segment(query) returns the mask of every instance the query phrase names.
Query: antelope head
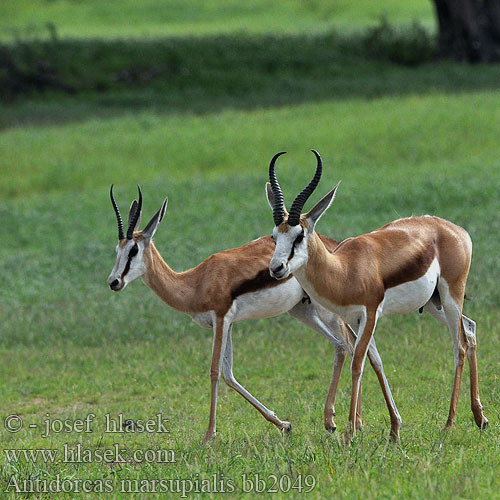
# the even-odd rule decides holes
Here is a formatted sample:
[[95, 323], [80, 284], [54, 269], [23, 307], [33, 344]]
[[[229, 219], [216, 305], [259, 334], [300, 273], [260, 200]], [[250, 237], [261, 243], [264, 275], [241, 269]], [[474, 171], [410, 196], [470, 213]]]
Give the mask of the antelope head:
[[113, 184], [110, 190], [111, 201], [116, 215], [118, 226], [118, 243], [116, 247], [116, 262], [108, 278], [108, 283], [112, 291], [120, 291], [125, 288], [128, 283], [141, 276], [146, 272], [146, 266], [143, 259], [145, 251], [149, 245], [165, 213], [168, 198], [165, 199], [161, 207], [141, 232], [138, 229], [141, 220], [142, 200], [142, 192], [138, 185], [139, 199], [132, 202], [129, 213], [129, 221], [126, 236], [125, 234], [121, 215], [113, 194]]
[[308, 242], [314, 232], [316, 223], [333, 201], [338, 185], [321, 200], [306, 214], [302, 215], [302, 211], [306, 202], [318, 185], [322, 172], [322, 161], [318, 151], [312, 150], [317, 160], [316, 172], [310, 182], [294, 200], [288, 213], [285, 207], [283, 194], [275, 172], [275, 165], [277, 158], [286, 152], [277, 153], [272, 159], [269, 168], [269, 182], [266, 187], [268, 201], [272, 209], [275, 226], [273, 232], [273, 236], [276, 246], [274, 254], [270, 262], [270, 274], [277, 279], [284, 279], [307, 263], [309, 256]]

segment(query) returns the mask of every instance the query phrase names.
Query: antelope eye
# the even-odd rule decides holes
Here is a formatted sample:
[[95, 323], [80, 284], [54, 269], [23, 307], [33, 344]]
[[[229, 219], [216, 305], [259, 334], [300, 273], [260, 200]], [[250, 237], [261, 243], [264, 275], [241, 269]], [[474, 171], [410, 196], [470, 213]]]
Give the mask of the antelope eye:
[[294, 245], [300, 244], [302, 241], [304, 237], [304, 233], [303, 232], [299, 234], [295, 240]]
[[138, 252], [138, 246], [136, 245], [130, 250], [129, 254], [129, 258], [132, 258], [136, 256]]

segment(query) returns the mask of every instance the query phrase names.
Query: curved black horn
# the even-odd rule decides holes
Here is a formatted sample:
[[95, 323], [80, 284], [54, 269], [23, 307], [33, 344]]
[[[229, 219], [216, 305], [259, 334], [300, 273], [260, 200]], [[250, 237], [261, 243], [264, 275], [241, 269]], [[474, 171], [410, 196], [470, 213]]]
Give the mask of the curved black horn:
[[317, 164], [316, 171], [312, 179], [309, 183], [296, 198], [292, 204], [289, 215], [288, 222], [289, 225], [292, 226], [299, 224], [301, 212], [306, 202], [310, 196], [316, 188], [318, 184], [322, 174], [322, 162], [321, 158], [319, 154], [316, 150], [312, 150], [317, 160]]
[[284, 199], [282, 191], [277, 179], [275, 171], [275, 163], [278, 157], [286, 153], [287, 152], [280, 152], [275, 154], [271, 160], [269, 168], [269, 178], [271, 186], [275, 199], [273, 210], [273, 218], [276, 226], [279, 226], [283, 221], [285, 216]]
[[137, 207], [133, 214], [131, 214], [127, 231], [127, 240], [131, 240], [133, 236], [133, 232], [136, 226], [138, 220], [140, 216], [142, 208], [142, 193], [139, 185], [137, 185], [139, 194], [139, 197]]
[[113, 207], [116, 215], [118, 226], [118, 236], [119, 240], [125, 239], [124, 238], [124, 231], [122, 218], [118, 207], [113, 194], [113, 185], [111, 185], [110, 192], [110, 196]]

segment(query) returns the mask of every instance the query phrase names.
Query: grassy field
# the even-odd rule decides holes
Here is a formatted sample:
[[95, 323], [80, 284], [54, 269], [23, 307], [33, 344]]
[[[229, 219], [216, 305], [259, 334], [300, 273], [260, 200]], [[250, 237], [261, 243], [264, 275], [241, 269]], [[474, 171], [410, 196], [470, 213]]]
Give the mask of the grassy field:
[[[497, 68], [429, 64], [411, 68], [370, 61], [341, 61], [336, 71], [297, 76], [285, 72], [244, 92], [240, 81], [237, 93], [211, 88], [177, 90], [170, 95], [131, 88], [121, 92], [31, 96], [0, 105], [0, 239], [4, 245], [0, 257], [0, 368], [1, 498], [103, 498], [99, 493], [74, 494], [79, 480], [105, 481], [116, 499], [152, 498], [146, 491], [120, 492], [124, 480], [182, 479], [192, 481], [216, 477], [236, 489], [225, 498], [256, 497], [243, 492], [243, 478], [285, 476], [295, 483], [314, 477], [313, 491], [265, 493], [263, 498], [495, 498], [500, 487], [499, 378], [497, 371], [500, 346], [499, 269], [500, 116]], [[326, 167], [315, 201], [342, 178], [336, 202], [318, 225], [322, 233], [340, 239], [369, 231], [401, 216], [431, 213], [465, 226], [473, 238], [474, 252], [465, 313], [477, 321], [481, 398], [491, 425], [485, 433], [475, 427], [470, 409], [466, 368], [456, 429], [443, 433], [452, 385], [453, 359], [449, 333], [431, 318], [416, 314], [380, 320], [376, 338], [404, 425], [398, 445], [388, 444], [389, 419], [376, 378], [368, 367], [363, 378], [363, 431], [348, 448], [339, 441], [347, 423], [350, 376], [346, 368], [336, 402], [338, 432], [327, 436], [322, 425], [322, 407], [327, 392], [333, 358], [331, 345], [289, 317], [237, 324], [234, 329], [235, 375], [254, 395], [294, 425], [292, 437], [284, 438], [235, 392], [221, 384], [218, 414], [218, 438], [206, 448], [200, 444], [208, 423], [211, 333], [164, 305], [141, 282], [134, 282], [121, 294], [110, 293], [105, 281], [115, 261], [116, 225], [107, 190], [114, 183], [118, 202], [125, 212], [140, 182], [145, 196], [143, 220], [148, 220], [168, 194], [170, 206], [154, 241], [169, 264], [176, 270], [186, 270], [214, 252], [239, 245], [272, 231], [272, 217], [264, 195], [268, 161], [278, 149], [290, 151], [280, 162], [280, 179], [288, 201], [308, 180], [315, 166], [310, 147], [320, 150]], [[65, 13], [69, 1], [48, 2], [43, 13], [66, 34], [85, 37], [90, 23], [98, 36], [179, 33], [199, 20], [173, 8], [174, 24], [155, 26], [145, 8], [136, 27], [126, 26], [124, 14], [112, 27], [94, 2], [73, 4], [87, 13], [78, 24]], [[50, 459], [7, 461], [5, 449], [74, 449], [78, 445], [94, 451], [121, 447], [129, 458], [134, 450], [172, 450], [171, 462], [87, 463], [51, 463]], [[136, 420], [163, 415], [170, 433], [111, 434], [104, 432], [105, 414]], [[15, 480], [66, 480], [73, 493], [21, 495], [8, 483]], [[92, 433], [54, 432], [44, 438], [44, 420], [82, 419], [93, 413]], [[299, 2], [283, 2], [283, 17], [261, 14], [289, 31], [309, 29], [307, 16], [296, 19]], [[351, 2], [337, 2], [345, 21], [357, 26], [374, 16], [370, 2], [356, 10]], [[385, 3], [401, 22], [426, 13], [427, 2]], [[205, 32], [241, 29], [237, 20], [228, 24], [217, 14], [231, 2], [203, 2], [215, 11]], [[13, 27], [29, 23], [30, 4], [5, 1], [0, 9], [7, 9]], [[13, 413], [22, 416], [25, 426], [17, 433], [5, 431], [5, 418]], [[259, 9], [237, 15], [255, 31], [268, 30], [251, 16]], [[216, 493], [189, 493], [188, 498], [216, 498]], [[231, 76], [251, 83], [255, 76], [250, 72]], [[327, 2], [314, 2], [322, 10]]]
[[[2, 286], [1, 416], [19, 412], [28, 423], [41, 424], [47, 413], [53, 418], [83, 418], [89, 411], [96, 414], [95, 434], [57, 434], [42, 440], [40, 428], [2, 436], [5, 448], [62, 448], [63, 442], [93, 448], [111, 447], [116, 441], [128, 449], [165, 448], [175, 450], [177, 463], [121, 466], [28, 464], [3, 466], [3, 486], [13, 472], [19, 479], [41, 475], [99, 479], [209, 476], [218, 472], [237, 481], [244, 472], [315, 475], [319, 485], [309, 496], [322, 499], [327, 491], [339, 497], [381, 498], [404, 494], [410, 498], [468, 496], [491, 491], [497, 482], [498, 426], [498, 290], [496, 286], [499, 178], [496, 133], [498, 92], [487, 92], [304, 104], [279, 110], [231, 111], [195, 117], [160, 117], [149, 113], [46, 127], [2, 131], [2, 186], [12, 185], [11, 197], [2, 201]], [[476, 301], [467, 304], [467, 313], [478, 321], [482, 398], [492, 425], [484, 434], [475, 429], [468, 407], [465, 382], [456, 431], [440, 434], [446, 416], [452, 373], [451, 345], [447, 331], [428, 318], [389, 318], [380, 323], [377, 337], [404, 421], [401, 445], [387, 446], [388, 417], [373, 374], [367, 369], [364, 396], [365, 432], [350, 450], [342, 447], [335, 436], [326, 436], [321, 426], [321, 408], [328, 384], [332, 355], [330, 346], [288, 318], [241, 324], [235, 329], [236, 375], [281, 416], [294, 422], [294, 436], [287, 442], [236, 394], [222, 387], [218, 441], [204, 449], [199, 446], [208, 414], [210, 333], [162, 305], [144, 286], [136, 282], [120, 295], [111, 294], [104, 283], [114, 261], [115, 223], [107, 195], [108, 184], [115, 181], [122, 207], [134, 196], [134, 182], [141, 182], [145, 195], [145, 217], [154, 212], [166, 193], [171, 198], [167, 216], [155, 240], [174, 269], [185, 269], [217, 250], [238, 245], [270, 231], [273, 223], [262, 193], [270, 154], [285, 147], [290, 151], [281, 168], [285, 193], [295, 192], [309, 176], [313, 161], [306, 149], [312, 145], [322, 151], [327, 168], [320, 192], [324, 192], [340, 177], [344, 181], [334, 209], [321, 222], [321, 231], [339, 239], [366, 231], [404, 214], [434, 213], [451, 219], [468, 228], [476, 245], [468, 290]], [[160, 412], [171, 421], [171, 435], [112, 436], [101, 431], [105, 412], [130, 418], [147, 418]], [[348, 376], [343, 377], [336, 417], [342, 433], [347, 418]], [[8, 165], [18, 165], [18, 175], [9, 173]], [[30, 195], [19, 195], [25, 182]]]
[[335, 1], [319, 0], [305, 2], [298, 0], [283, 0], [279, 2], [268, 2], [264, 0], [252, 0], [243, 2], [236, 0], [171, 0], [167, 2], [156, 0], [144, 0], [138, 3], [131, 0], [109, 0], [105, 2], [94, 0], [75, 1], [69, 0], [29, 0], [21, 2], [14, 0], [4, 0], [0, 5], [0, 38], [8, 39], [14, 34], [37, 34], [45, 32], [46, 23], [52, 23], [62, 37], [96, 37], [101, 38], [157, 36], [201, 35], [240, 32], [244, 31], [251, 33], [321, 31], [335, 27], [350, 29], [376, 22], [383, 15], [390, 21], [407, 23], [413, 20], [419, 20], [430, 26], [434, 24], [432, 6], [430, 0], [414, 0], [410, 2], [400, 2], [395, 0], [369, 1], [339, 0]]

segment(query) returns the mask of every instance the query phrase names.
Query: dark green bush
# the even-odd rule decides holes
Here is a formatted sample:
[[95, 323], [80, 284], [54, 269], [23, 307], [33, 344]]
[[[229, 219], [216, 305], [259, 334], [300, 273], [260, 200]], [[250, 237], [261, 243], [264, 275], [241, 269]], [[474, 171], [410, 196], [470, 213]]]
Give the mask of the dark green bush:
[[398, 64], [412, 66], [432, 60], [436, 54], [436, 39], [424, 27], [416, 22], [405, 28], [398, 28], [389, 24], [387, 20], [383, 18], [378, 25], [370, 28], [363, 34], [361, 46], [366, 56], [382, 60], [386, 60]]
[[287, 80], [299, 75], [313, 77], [330, 72], [338, 72], [344, 61], [359, 58], [379, 60], [398, 64], [413, 65], [431, 60], [434, 53], [434, 40], [425, 29], [416, 24], [406, 29], [395, 29], [383, 20], [379, 25], [359, 34], [340, 35], [335, 33], [308, 35], [234, 35], [136, 40], [83, 40], [59, 39], [53, 25], [47, 38], [29, 37], [17, 39], [13, 43], [0, 45], [0, 89], [4, 98], [22, 94], [47, 91], [72, 93], [85, 92], [104, 92], [111, 89], [146, 87], [151, 88], [160, 87], [166, 91], [192, 88], [215, 89], [220, 93], [240, 93], [252, 86], [276, 77]]

